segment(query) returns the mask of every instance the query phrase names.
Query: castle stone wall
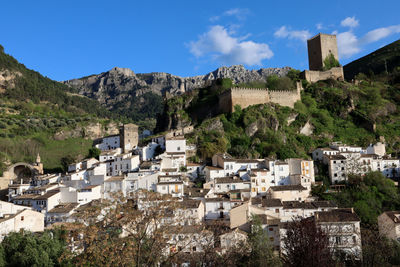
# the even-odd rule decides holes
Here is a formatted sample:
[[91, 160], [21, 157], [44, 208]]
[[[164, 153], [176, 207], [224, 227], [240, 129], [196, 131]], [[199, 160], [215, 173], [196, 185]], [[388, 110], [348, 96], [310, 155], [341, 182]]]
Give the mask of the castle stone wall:
[[305, 70], [305, 71], [301, 73], [302, 78], [307, 80], [309, 82], [314, 83], [321, 80], [333, 79], [338, 80], [342, 80], [343, 82], [344, 78], [343, 67], [336, 67], [326, 71], [313, 71]]
[[246, 88], [232, 88], [231, 93], [232, 91], [232, 112], [233, 110], [235, 105], [240, 105], [242, 109], [243, 109], [249, 106], [254, 105], [268, 103], [269, 101], [268, 89]]
[[300, 90], [294, 90], [292, 91], [269, 91], [270, 98], [270, 102], [278, 104], [282, 106], [285, 106], [293, 108], [294, 107], [294, 103], [300, 100], [301, 100]]
[[221, 112], [234, 112], [234, 105], [239, 105], [243, 109], [249, 106], [253, 105], [270, 103], [274, 103], [278, 104], [282, 106], [287, 106], [293, 108], [295, 102], [301, 99], [300, 93], [302, 89], [301, 84], [297, 82], [297, 89], [292, 91], [271, 91], [267, 89], [249, 88], [232, 88], [219, 96], [219, 107]]

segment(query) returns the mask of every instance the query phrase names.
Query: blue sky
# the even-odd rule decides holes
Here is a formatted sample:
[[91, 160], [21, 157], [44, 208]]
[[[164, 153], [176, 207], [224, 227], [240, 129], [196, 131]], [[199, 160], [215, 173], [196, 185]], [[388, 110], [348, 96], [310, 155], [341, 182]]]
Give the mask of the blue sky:
[[15, 1], [2, 1], [0, 21], [1, 28], [0, 43], [8, 54], [12, 55], [28, 67], [56, 80], [64, 80], [104, 72], [116, 66], [131, 68], [135, 73], [156, 72], [166, 72], [181, 76], [191, 76], [204, 74], [224, 65], [242, 64], [251, 69], [289, 66], [300, 69], [308, 68], [306, 45], [306, 39], [320, 32], [337, 34], [341, 64], [345, 64], [400, 38], [400, 0], [378, 1], [365, 0], [343, 1], [280, 1], [206, 1], [101, 1], [82, 0], [56, 1]]

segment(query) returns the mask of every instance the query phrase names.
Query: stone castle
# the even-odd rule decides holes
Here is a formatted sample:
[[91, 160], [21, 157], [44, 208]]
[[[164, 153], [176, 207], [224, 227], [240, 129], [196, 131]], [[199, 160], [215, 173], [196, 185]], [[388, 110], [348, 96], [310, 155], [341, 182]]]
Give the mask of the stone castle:
[[309, 82], [316, 82], [320, 80], [332, 79], [339, 80], [344, 80], [344, 75], [342, 67], [335, 67], [328, 70], [324, 71], [324, 60], [332, 54], [337, 61], [338, 59], [338, 51], [337, 44], [336, 35], [332, 35], [319, 33], [315, 36], [307, 40], [308, 53], [309, 65], [309, 70], [303, 71], [301, 75], [303, 79], [307, 80]]
[[219, 107], [220, 111], [225, 113], [234, 111], [234, 106], [239, 105], [243, 109], [249, 106], [253, 105], [270, 103], [274, 103], [293, 108], [295, 102], [301, 99], [301, 95], [300, 95], [302, 88], [301, 83], [297, 81], [296, 86], [296, 90], [287, 90], [283, 91], [277, 90], [269, 90], [266, 88], [247, 88], [235, 87], [228, 90], [222, 93], [219, 97]]
[[[301, 90], [303, 89], [300, 82], [296, 82], [296, 90], [279, 91], [269, 90], [266, 88], [232, 88], [222, 93], [219, 97], [219, 108], [221, 112], [234, 112], [234, 105], [239, 105], [242, 109], [252, 105], [270, 103], [275, 103], [283, 106], [287, 106], [293, 108], [296, 101], [301, 100]], [[338, 50], [337, 46], [336, 35], [332, 35], [319, 33], [307, 41], [309, 65], [310, 70], [306, 70], [301, 73], [302, 78], [313, 83], [322, 80], [331, 79], [340, 80], [344, 80], [343, 67], [334, 67], [328, 70], [324, 70], [324, 61], [328, 56], [333, 55], [336, 60], [338, 60]]]

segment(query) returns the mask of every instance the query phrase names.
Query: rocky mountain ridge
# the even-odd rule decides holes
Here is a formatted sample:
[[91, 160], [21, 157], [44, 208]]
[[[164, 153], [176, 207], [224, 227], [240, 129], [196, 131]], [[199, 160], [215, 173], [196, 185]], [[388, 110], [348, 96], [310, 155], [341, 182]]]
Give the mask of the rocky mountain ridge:
[[290, 67], [276, 68], [262, 68], [258, 70], [248, 70], [242, 65], [236, 65], [228, 67], [221, 67], [205, 75], [190, 77], [183, 77], [177, 76], [167, 73], [159, 72], [136, 74], [130, 69], [116, 67], [106, 72], [77, 79], [62, 82], [76, 89], [80, 94], [97, 100], [103, 105], [109, 108], [121, 101], [134, 97], [139, 97], [144, 94], [150, 92], [162, 96], [170, 96], [178, 95], [191, 90], [209, 85], [214, 80], [220, 78], [231, 78], [234, 84], [245, 83], [253, 81], [265, 81], [268, 76], [272, 75], [285, 76], [291, 68]]

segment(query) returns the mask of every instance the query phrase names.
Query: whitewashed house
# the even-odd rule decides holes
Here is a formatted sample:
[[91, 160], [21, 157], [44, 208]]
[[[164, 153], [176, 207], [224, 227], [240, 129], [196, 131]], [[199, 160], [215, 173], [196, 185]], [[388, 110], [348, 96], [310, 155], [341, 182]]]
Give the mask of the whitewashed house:
[[240, 249], [244, 247], [247, 247], [248, 243], [247, 241], [248, 239], [247, 233], [243, 231], [238, 228], [237, 228], [232, 231], [226, 233], [219, 236], [220, 240], [221, 253], [225, 253], [229, 251], [233, 251], [237, 249]]
[[397, 241], [400, 242], [400, 212], [398, 211], [387, 211], [378, 216], [378, 222], [379, 232], [381, 235], [386, 237]]
[[100, 143], [94, 146], [96, 147], [103, 151], [116, 149], [121, 147], [120, 139], [120, 135], [118, 133], [117, 135], [113, 135], [107, 136], [102, 138], [101, 143]]
[[107, 199], [113, 199], [114, 197], [118, 197], [118, 195], [124, 196], [125, 198], [126, 194], [126, 180], [125, 176], [114, 176], [112, 177], [111, 177], [105, 181], [103, 187], [104, 187], [103, 192], [103, 197]]
[[316, 212], [314, 216], [315, 223], [325, 232], [326, 232], [329, 238], [329, 247], [338, 252], [342, 252], [346, 254], [349, 258], [354, 258], [357, 260], [362, 260], [361, 230], [360, 227], [360, 220], [359, 218], [352, 208], [350, 209], [335, 209], [330, 211]]
[[126, 180], [126, 189], [127, 193], [130, 193], [136, 191], [140, 189], [144, 189], [150, 191], [156, 191], [156, 184], [158, 183], [158, 179], [159, 173], [155, 171], [148, 170], [144, 170], [144, 171], [133, 172], [129, 172], [127, 175]]
[[108, 173], [112, 175], [109, 176], [116, 176], [129, 172], [134, 171], [139, 169], [140, 162], [139, 157], [139, 155], [133, 155], [133, 156], [129, 153], [125, 154], [122, 154], [117, 156], [111, 164], [111, 167], [112, 171]]
[[303, 201], [307, 199], [310, 195], [311, 190], [306, 188], [301, 185], [284, 185], [280, 186], [273, 186], [268, 189], [268, 197], [271, 198], [276, 199], [280, 199], [283, 201]]
[[152, 142], [139, 149], [139, 151], [140, 159], [143, 161], [148, 161], [153, 159], [155, 154], [156, 148], [160, 145], [154, 142]]
[[[163, 159], [164, 160], [169, 161], [171, 162], [167, 164], [166, 163], [164, 168], [168, 168], [172, 167], [179, 168], [182, 166], [186, 166], [186, 140], [183, 136], [179, 136], [175, 137], [167, 138], [165, 142], [166, 146], [166, 148], [165, 153], [161, 155]], [[170, 166], [165, 166], [168, 165]]]
[[167, 228], [164, 232], [164, 236], [167, 240], [168, 247], [164, 250], [166, 255], [170, 255], [172, 253], [185, 253], [189, 254], [203, 252], [207, 247], [212, 246], [213, 248], [214, 239], [213, 234], [210, 230], [206, 230], [201, 226], [188, 225], [186, 226], [171, 226]]
[[18, 232], [23, 229], [27, 231], [36, 232], [44, 232], [44, 214], [39, 212], [28, 209], [24, 209], [22, 210], [18, 210], [17, 212], [9, 214], [3, 214], [0, 217], [0, 241], [2, 241], [5, 236], [12, 232]]
[[47, 225], [52, 224], [58, 222], [71, 222], [75, 221], [70, 218], [70, 216], [74, 213], [75, 209], [80, 205], [77, 203], [65, 203], [56, 206], [52, 209], [47, 212], [46, 217], [46, 223]]
[[99, 161], [101, 162], [105, 162], [110, 160], [114, 160], [117, 155], [122, 154], [122, 150], [121, 148], [117, 148], [117, 149], [102, 151], [100, 155], [99, 156]]
[[221, 193], [227, 193], [232, 190], [246, 189], [250, 190], [250, 182], [242, 180], [238, 178], [226, 177], [222, 178], [216, 178], [214, 179], [212, 184], [211, 185], [214, 190], [215, 195], [216, 194]]

